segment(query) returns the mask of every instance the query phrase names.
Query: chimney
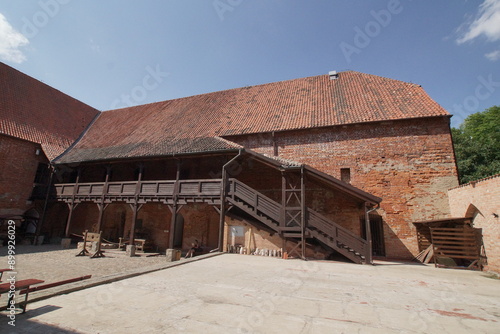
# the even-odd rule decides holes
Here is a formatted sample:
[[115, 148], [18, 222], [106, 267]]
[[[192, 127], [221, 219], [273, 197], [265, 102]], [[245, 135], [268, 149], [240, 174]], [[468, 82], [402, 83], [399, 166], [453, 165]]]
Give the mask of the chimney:
[[337, 71], [330, 71], [329, 74], [330, 80], [333, 80], [338, 79], [338, 75]]

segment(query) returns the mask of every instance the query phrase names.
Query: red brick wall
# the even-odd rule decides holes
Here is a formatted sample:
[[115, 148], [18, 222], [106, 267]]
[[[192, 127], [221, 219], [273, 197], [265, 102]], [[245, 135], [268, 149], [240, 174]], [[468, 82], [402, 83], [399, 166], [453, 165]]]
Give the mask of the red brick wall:
[[[456, 186], [458, 182], [448, 118], [437, 117], [421, 119], [351, 125], [317, 129], [291, 131], [276, 133], [274, 139], [279, 156], [307, 164], [339, 179], [341, 168], [351, 168], [351, 184], [384, 199], [378, 212], [384, 220], [384, 231], [387, 257], [392, 257], [409, 259], [418, 252], [415, 228], [412, 222], [446, 217], [449, 215], [447, 189]], [[272, 134], [236, 136], [226, 138], [258, 152], [273, 155], [274, 151]]]
[[488, 262], [488, 266], [484, 269], [500, 273], [500, 218], [497, 216], [500, 215], [500, 174], [493, 177], [470, 183], [450, 190], [448, 191], [451, 216], [456, 217], [464, 217], [474, 215], [473, 225], [477, 228], [482, 228], [483, 236], [483, 241]]
[[186, 205], [178, 212], [184, 217], [183, 243], [182, 248], [185, 250], [189, 249], [194, 241], [198, 240], [200, 246], [210, 249], [214, 249], [218, 247], [219, 231], [219, 224], [220, 219], [219, 215], [213, 207], [207, 204], [201, 203], [195, 203], [193, 204]]
[[[228, 252], [228, 246], [238, 244], [245, 248], [247, 255], [256, 250], [256, 248], [261, 249], [265, 249], [271, 251], [275, 250], [276, 251], [289, 252], [294, 249], [297, 243], [293, 240], [287, 240], [285, 247], [283, 249], [283, 239], [276, 233], [272, 235], [268, 232], [256, 228], [250, 223], [245, 220], [226, 216], [225, 220], [223, 250]], [[326, 251], [322, 246], [307, 244], [306, 251], [306, 257], [310, 258], [321, 259], [327, 258], [330, 252]], [[242, 226], [244, 229], [244, 235], [233, 240], [230, 228], [236, 226]], [[296, 257], [296, 253], [292, 255]]]
[[[209, 205], [200, 203], [198, 204], [190, 204], [183, 206], [179, 213], [184, 219], [183, 241], [182, 250], [188, 250], [196, 238], [203, 247], [214, 249], [218, 247], [219, 227], [219, 214]], [[142, 227], [136, 226], [136, 238], [145, 238], [152, 242], [154, 251], [164, 252], [169, 246], [169, 241], [171, 217], [171, 212], [167, 205], [160, 203], [146, 203], [138, 213], [137, 219], [142, 221]], [[101, 229], [104, 238], [113, 242], [117, 242], [119, 237], [123, 236], [128, 239], [132, 225], [132, 210], [127, 203], [116, 202], [109, 205], [104, 212]], [[85, 202], [78, 205], [74, 211], [69, 233], [81, 235], [84, 230], [97, 231], [98, 211], [97, 204], [90, 202]], [[67, 211], [55, 205], [48, 210], [47, 226], [46, 230], [48, 234], [49, 229], [60, 233], [64, 232], [60, 228], [56, 229], [54, 226], [61, 226], [61, 221], [54, 216], [54, 212], [66, 211], [64, 219], [67, 219]], [[53, 234], [50, 236], [62, 236]]]
[[0, 215], [15, 215], [22, 214], [34, 206], [32, 203], [27, 202], [30, 197], [33, 190], [33, 184], [38, 165], [40, 163], [49, 163], [43, 153], [37, 156], [35, 152], [39, 145], [26, 141], [3, 135], [0, 135]]

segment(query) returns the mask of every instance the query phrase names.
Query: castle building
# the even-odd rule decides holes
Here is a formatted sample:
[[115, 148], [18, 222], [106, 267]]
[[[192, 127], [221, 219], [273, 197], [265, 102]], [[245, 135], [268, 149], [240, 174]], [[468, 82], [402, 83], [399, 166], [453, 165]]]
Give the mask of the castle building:
[[[105, 239], [115, 241], [119, 238], [148, 240], [150, 247], [159, 251], [171, 248], [187, 248], [196, 240], [207, 249], [241, 250], [249, 252], [259, 249], [282, 249], [298, 256], [326, 257], [330, 254], [341, 254], [355, 262], [370, 262], [373, 255], [392, 258], [410, 259], [420, 251], [414, 222], [443, 218], [449, 215], [447, 190], [459, 184], [450, 130], [450, 114], [429, 97], [420, 85], [352, 71], [343, 72], [227, 90], [104, 112], [98, 112], [35, 80], [2, 65], [1, 85], [10, 89], [1, 93], [5, 101], [26, 92], [24, 108], [31, 118], [29, 125], [51, 136], [43, 140], [27, 139], [15, 133], [6, 133], [4, 117], [20, 129], [27, 119], [11, 116], [20, 112], [18, 103], [2, 105], [1, 138], [41, 148], [53, 168], [41, 233], [51, 238], [81, 234], [83, 230], [102, 231]], [[18, 189], [19, 202], [10, 201], [8, 192], [0, 207], [3, 213], [24, 212], [36, 171], [32, 168], [21, 175], [24, 190]], [[11, 151], [11, 159], [2, 151], [2, 170], [11, 164], [22, 165], [22, 157]], [[9, 176], [1, 188], [16, 182], [16, 176]], [[66, 135], [64, 143], [49, 138], [61, 138], [60, 132]], [[29, 83], [11, 85], [21, 78]], [[58, 151], [49, 143], [58, 143]]]

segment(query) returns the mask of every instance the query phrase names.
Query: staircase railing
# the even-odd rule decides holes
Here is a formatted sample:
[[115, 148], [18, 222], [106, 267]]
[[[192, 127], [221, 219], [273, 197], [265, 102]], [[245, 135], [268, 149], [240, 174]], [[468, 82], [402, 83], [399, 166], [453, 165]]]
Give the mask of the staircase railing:
[[280, 219], [281, 205], [273, 200], [247, 185], [235, 179], [229, 179], [229, 183], [230, 187], [228, 194], [229, 197], [234, 200], [239, 200], [252, 207], [253, 207], [256, 213], [261, 213], [274, 221], [279, 224]]
[[311, 209], [307, 208], [308, 213], [308, 217], [307, 221], [309, 225], [328, 235], [329, 237], [333, 238], [335, 242], [337, 242], [350, 248], [354, 251], [366, 257], [367, 252], [369, 252], [369, 247], [368, 242], [364, 239], [355, 235], [347, 229], [335, 223], [329, 219], [317, 212]]
[[[356, 262], [360, 262], [362, 257], [367, 258], [366, 256], [369, 251], [369, 246], [367, 241], [357, 236], [347, 229], [335, 223], [326, 217], [315, 211], [306, 207], [306, 228], [311, 227], [322, 233], [326, 234], [333, 241], [328, 241], [328, 245], [346, 255]], [[242, 209], [250, 210], [254, 216], [262, 216], [273, 221], [273, 225], [268, 222], [264, 222], [269, 226], [277, 231], [287, 230], [279, 227], [284, 225], [280, 221], [281, 217], [282, 205], [240, 181], [230, 177], [228, 184], [229, 187], [227, 196], [233, 204], [241, 203], [245, 206], [239, 205]]]

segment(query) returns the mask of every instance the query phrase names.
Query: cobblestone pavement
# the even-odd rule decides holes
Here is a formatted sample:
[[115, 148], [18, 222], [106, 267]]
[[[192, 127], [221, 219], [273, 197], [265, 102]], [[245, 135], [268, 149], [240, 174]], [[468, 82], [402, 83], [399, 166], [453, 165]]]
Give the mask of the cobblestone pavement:
[[321, 261], [284, 260], [275, 258], [230, 254], [225, 254], [126, 279], [31, 303], [26, 314], [16, 315], [16, 327], [8, 326], [6, 313], [0, 325], [0, 333], [233, 333], [487, 333], [498, 333], [500, 326], [500, 280], [489, 278], [482, 272], [440, 269], [423, 265], [386, 262], [373, 266]]
[[[60, 245], [44, 245], [40, 246], [24, 245], [16, 246], [15, 255], [17, 279], [37, 278], [49, 282], [53, 282], [80, 276], [91, 275], [97, 278], [140, 267], [147, 267], [165, 262], [165, 256], [153, 257], [127, 257], [124, 251], [112, 250], [105, 251], [106, 257], [92, 259], [88, 256], [76, 257], [79, 251], [75, 248], [67, 249], [62, 250]], [[7, 247], [0, 247], [0, 268], [8, 268]]]

